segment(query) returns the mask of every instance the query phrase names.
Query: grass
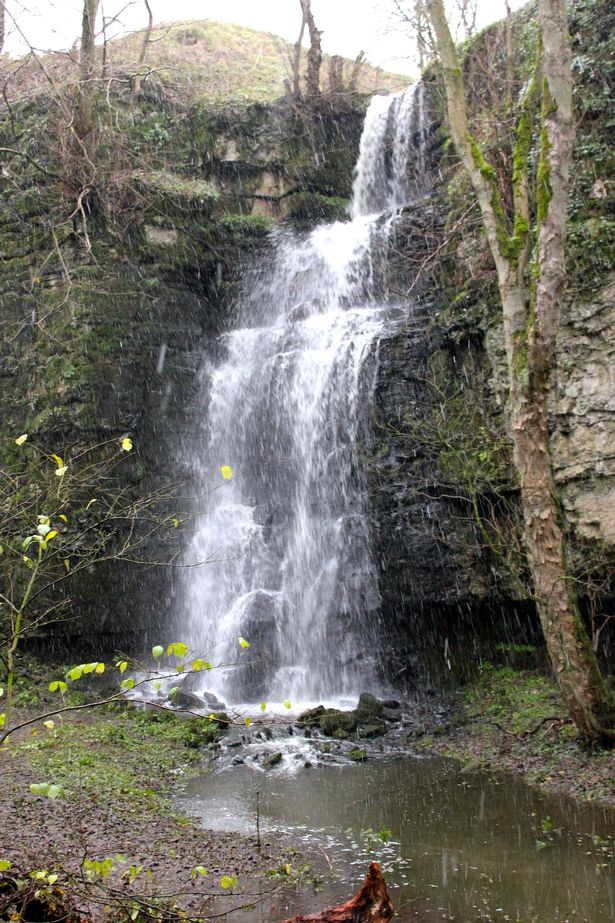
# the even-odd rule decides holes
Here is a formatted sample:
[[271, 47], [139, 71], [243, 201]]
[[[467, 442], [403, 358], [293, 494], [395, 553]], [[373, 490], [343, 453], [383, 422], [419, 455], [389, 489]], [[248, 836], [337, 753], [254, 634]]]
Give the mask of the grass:
[[200, 749], [217, 738], [217, 726], [205, 720], [179, 717], [171, 713], [153, 714], [144, 710], [123, 709], [115, 712], [108, 709], [82, 721], [58, 722], [53, 730], [37, 729], [19, 748], [26, 756], [36, 781], [54, 781], [69, 795], [78, 792], [82, 795], [111, 796], [114, 801], [123, 801], [132, 812], [147, 807], [159, 810], [164, 809], [165, 800], [159, 792], [150, 787], [152, 779], [166, 781], [200, 759]]

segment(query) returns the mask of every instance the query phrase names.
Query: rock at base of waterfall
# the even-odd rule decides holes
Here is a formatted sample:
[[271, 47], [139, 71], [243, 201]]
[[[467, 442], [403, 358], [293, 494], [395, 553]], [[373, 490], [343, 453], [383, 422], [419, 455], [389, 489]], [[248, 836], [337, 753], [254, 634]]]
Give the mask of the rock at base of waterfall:
[[298, 716], [297, 725], [307, 729], [317, 726], [324, 735], [343, 740], [352, 735], [366, 739], [385, 735], [387, 729], [386, 725], [400, 722], [402, 717], [401, 704], [395, 700], [380, 700], [371, 694], [365, 692], [360, 695], [356, 708], [352, 710], [326, 708], [322, 705], [306, 710]]
[[320, 719], [327, 709], [322, 705], [306, 710], [299, 715], [296, 722], [299, 727], [314, 727], [319, 725]]

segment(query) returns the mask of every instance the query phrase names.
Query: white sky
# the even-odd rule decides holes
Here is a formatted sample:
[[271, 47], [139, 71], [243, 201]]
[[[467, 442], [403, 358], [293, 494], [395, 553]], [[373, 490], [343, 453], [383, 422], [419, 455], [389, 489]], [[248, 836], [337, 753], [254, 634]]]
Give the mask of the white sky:
[[[408, 58], [408, 44], [399, 26], [392, 17], [393, 0], [312, 0], [312, 8], [318, 28], [323, 31], [323, 50], [353, 58], [363, 49], [372, 64], [403, 73], [413, 73], [416, 69], [413, 61]], [[149, 0], [156, 23], [208, 18], [233, 22], [280, 35], [291, 41], [296, 40], [300, 24], [300, 0]], [[13, 15], [30, 43], [41, 50], [70, 48], [80, 31], [82, 0], [5, 0], [7, 12], [7, 38], [4, 49], [13, 55], [26, 50], [11, 20]], [[143, 0], [100, 0], [106, 18], [119, 17], [108, 34], [116, 34], [144, 27], [148, 19]], [[505, 14], [505, 0], [479, 0], [479, 28], [501, 17]], [[517, 10], [526, 0], [512, 0], [511, 7]]]

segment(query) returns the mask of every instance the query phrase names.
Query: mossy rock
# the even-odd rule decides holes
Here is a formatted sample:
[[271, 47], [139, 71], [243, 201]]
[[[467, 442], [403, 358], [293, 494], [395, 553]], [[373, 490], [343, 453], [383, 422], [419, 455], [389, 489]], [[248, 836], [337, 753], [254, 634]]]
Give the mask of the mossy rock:
[[355, 762], [363, 762], [367, 761], [367, 755], [366, 751], [360, 748], [356, 747], [351, 750], [348, 755], [349, 759]]
[[353, 712], [345, 712], [337, 710], [331, 710], [328, 714], [324, 714], [320, 719], [320, 727], [322, 732], [329, 736], [335, 736], [337, 731], [342, 730], [349, 734], [353, 732], [357, 726], [357, 715]]
[[358, 729], [358, 737], [365, 739], [371, 739], [385, 735], [386, 730], [383, 722], [381, 722], [377, 724], [360, 725]]
[[290, 196], [287, 203], [287, 215], [289, 219], [296, 221], [312, 220], [325, 221], [344, 221], [348, 219], [348, 200], [340, 197], [328, 196], [313, 192], [301, 192]]
[[367, 725], [376, 723], [382, 718], [383, 712], [383, 704], [374, 696], [365, 692], [360, 695], [355, 711], [359, 723]]
[[263, 761], [263, 766], [267, 768], [272, 768], [277, 765], [281, 763], [283, 759], [283, 754], [278, 751], [265, 758]]
[[297, 719], [297, 724], [300, 728], [305, 726], [310, 727], [319, 725], [320, 719], [327, 711], [323, 705], [318, 706], [310, 709], [308, 709], [300, 714]]

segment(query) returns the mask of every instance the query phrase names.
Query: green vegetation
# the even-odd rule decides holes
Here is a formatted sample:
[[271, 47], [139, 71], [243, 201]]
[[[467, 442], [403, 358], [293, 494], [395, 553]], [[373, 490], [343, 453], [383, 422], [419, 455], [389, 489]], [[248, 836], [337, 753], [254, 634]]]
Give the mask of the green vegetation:
[[522, 775], [528, 783], [550, 791], [573, 795], [582, 800], [611, 803], [615, 778], [611, 752], [591, 753], [583, 745], [567, 714], [555, 684], [550, 677], [536, 670], [518, 670], [483, 662], [478, 677], [461, 692], [457, 715], [449, 728], [427, 728], [425, 733], [417, 739], [417, 746], [421, 749], [460, 760], [467, 771], [490, 769], [497, 771], [511, 771]]
[[18, 747], [27, 757], [29, 768], [25, 781], [52, 780], [61, 787], [67, 798], [105, 797], [117, 805], [117, 809], [129, 814], [149, 810], [157, 812], [169, 810], [169, 791], [158, 786], [156, 790], [151, 789], [151, 780], [168, 779], [201, 758], [200, 750], [218, 738], [218, 724], [204, 719], [186, 718], [172, 713], [110, 707], [97, 718], [54, 725], [53, 729], [41, 729]]

